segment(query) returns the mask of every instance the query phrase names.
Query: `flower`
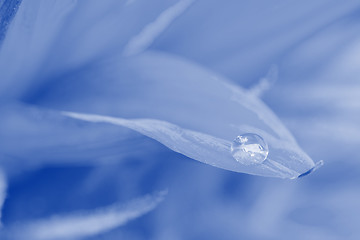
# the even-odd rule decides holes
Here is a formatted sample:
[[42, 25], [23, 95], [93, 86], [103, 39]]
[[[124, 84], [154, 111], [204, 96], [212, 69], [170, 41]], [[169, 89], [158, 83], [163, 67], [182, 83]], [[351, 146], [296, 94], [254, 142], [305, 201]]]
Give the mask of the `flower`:
[[[150, 234], [167, 238], [196, 236], [196, 231], [189, 231], [188, 235], [177, 228], [171, 228], [166, 224], [167, 214], [179, 206], [186, 207], [181, 198], [197, 186], [204, 195], [190, 194], [193, 201], [203, 202], [205, 195], [222, 203], [227, 199], [226, 194], [218, 194], [223, 185], [243, 189], [237, 185], [238, 178], [244, 178], [244, 182], [255, 181], [258, 187], [266, 183], [252, 203], [237, 204], [233, 199], [228, 206], [198, 204], [201, 208], [229, 220], [225, 236], [243, 235], [278, 237], [285, 225], [285, 234], [303, 221], [296, 209], [309, 209], [306, 197], [292, 197], [291, 192], [300, 185], [253, 178], [209, 168], [185, 160], [189, 158], [221, 168], [237, 172], [284, 178], [297, 178], [315, 167], [313, 160], [301, 149], [292, 134], [260, 98], [271, 105], [301, 139], [301, 144], [323, 157], [324, 145], [315, 141], [330, 135], [320, 127], [326, 123], [330, 129], [336, 129], [340, 122], [333, 117], [343, 111], [350, 116], [359, 106], [350, 104], [359, 97], [347, 94], [354, 84], [352, 79], [346, 88], [335, 80], [325, 84], [330, 73], [345, 74], [350, 68], [356, 73], [353, 54], [346, 51], [329, 56], [327, 49], [338, 49], [342, 42], [349, 42], [349, 50], [358, 49], [358, 44], [353, 42], [356, 23], [352, 23], [352, 9], [358, 5], [350, 1], [341, 5], [324, 1], [291, 5], [285, 1], [257, 1], [246, 4], [236, 1], [203, 3], [199, 1], [183, 0], [170, 2], [119, 1], [23, 0], [2, 2], [0, 14], [6, 13], [0, 22], [11, 21], [8, 27], [0, 29], [4, 36], [0, 51], [0, 77], [1, 111], [0, 122], [1, 166], [9, 179], [9, 196], [13, 194], [18, 203], [11, 206], [11, 196], [5, 201], [3, 236], [22, 238], [13, 233], [21, 229], [36, 238], [77, 238], [104, 233], [121, 225], [125, 221], [111, 221], [115, 219], [131, 219], [148, 212], [161, 202], [156, 194], [135, 207], [119, 212], [110, 206], [168, 187], [173, 182], [177, 189], [173, 195], [169, 194], [170, 210], [159, 209], [152, 217], [161, 216]], [[251, 133], [261, 136], [270, 146], [266, 161], [259, 164], [242, 164], [231, 155], [230, 144], [240, 134]], [[328, 99], [320, 91], [324, 88], [338, 97], [345, 96], [344, 105], [337, 104], [328, 122], [323, 110], [328, 108], [315, 99]], [[327, 207], [334, 207], [331, 202], [320, 206], [317, 201], [316, 212], [321, 220], [329, 218]], [[71, 235], [64, 235], [64, 218], [80, 228]], [[340, 63], [323, 63], [324, 59], [341, 56], [348, 65], [344, 66]], [[336, 135], [355, 145], [357, 139], [339, 131]], [[104, 227], [90, 232], [99, 219], [105, 219]], [[345, 119], [350, 132], [358, 130], [353, 121]], [[19, 191], [14, 190], [13, 183], [20, 175], [25, 179], [19, 183]], [[127, 238], [148, 238], [145, 232], [142, 236], [137, 230]], [[25, 198], [31, 199], [30, 204], [36, 211], [30, 213], [24, 203]], [[321, 72], [321, 64], [333, 64], [333, 70]], [[217, 232], [210, 220], [203, 225], [212, 232]], [[322, 115], [313, 122], [311, 108]], [[301, 76], [317, 81], [294, 82]], [[197, 222], [205, 221], [202, 217], [202, 210], [198, 210]], [[325, 39], [333, 39], [329, 46], [321, 46]], [[212, 6], [213, 14], [207, 14], [205, 6]], [[238, 221], [234, 209], [245, 216]], [[28, 194], [23, 191], [27, 181], [30, 185]], [[2, 180], [2, 194], [6, 191], [6, 181]], [[39, 225], [27, 223], [40, 218]], [[132, 213], [129, 218], [123, 216], [123, 211]], [[344, 36], [339, 39], [335, 37], [340, 30]], [[170, 178], [161, 168], [175, 175]], [[243, 233], [237, 233], [238, 223], [242, 228]], [[238, 192], [230, 190], [232, 196], [238, 196]], [[64, 203], [56, 203], [59, 197], [64, 199]], [[134, 229], [143, 229], [140, 222]], [[338, 29], [342, 26], [351, 26], [343, 30]], [[79, 217], [78, 210], [86, 211]], [[190, 171], [184, 181], [183, 174]], [[51, 227], [44, 229], [43, 222]], [[308, 21], [308, 14], [315, 20]], [[313, 50], [319, 52], [316, 59]], [[272, 206], [281, 205], [272, 211]], [[15, 224], [20, 219], [24, 224]], [[225, 234], [221, 228], [217, 233]], [[183, 227], [187, 222], [180, 220]], [[325, 7], [326, 12], [318, 14]], [[116, 237], [120, 234], [113, 230]]]

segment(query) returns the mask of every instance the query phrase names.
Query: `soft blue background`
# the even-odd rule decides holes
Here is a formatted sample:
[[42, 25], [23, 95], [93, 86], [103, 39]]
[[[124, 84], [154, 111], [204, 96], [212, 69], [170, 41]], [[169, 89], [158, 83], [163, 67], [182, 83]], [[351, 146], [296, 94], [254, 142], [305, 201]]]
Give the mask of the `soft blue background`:
[[[119, 227], [86, 239], [284, 239], [360, 239], [360, 161], [358, 151], [360, 144], [360, 3], [347, 0], [290, 1], [278, 0], [235, 1], [197, 0], [154, 40], [147, 51], [160, 51], [175, 55], [229, 78], [232, 82], [246, 88], [256, 85], [272, 65], [277, 65], [279, 77], [262, 96], [263, 101], [273, 110], [293, 134], [304, 151], [316, 161], [325, 160], [325, 165], [313, 174], [297, 180], [284, 180], [260, 177], [226, 171], [200, 163], [172, 151], [151, 139], [129, 130], [119, 130], [114, 126], [102, 126], [100, 130], [88, 123], [78, 123], [78, 127], [89, 131], [89, 138], [98, 136], [97, 131], [103, 131], [102, 139], [74, 147], [62, 162], [62, 147], [16, 159], [16, 151], [22, 151], [11, 137], [1, 137], [0, 148], [7, 141], [13, 141], [11, 148], [1, 150], [1, 163], [8, 176], [8, 189], [2, 219], [5, 230], [20, 223], [81, 210], [91, 210], [117, 202], [126, 202], [149, 193], [169, 189], [165, 199], [152, 211]], [[81, 1], [75, 13], [70, 16], [62, 35], [57, 36], [54, 46], [50, 47], [49, 66], [26, 81], [21, 80], [7, 92], [3, 83], [0, 115], [14, 111], [26, 113], [12, 105], [15, 100], [42, 106], [40, 89], [45, 92], [53, 86], [38, 79], [47, 79], [52, 72], [65, 72], [82, 64], [82, 72], [93, 66], [79, 63], [96, 61], [98, 57], [109, 56], [114, 51], [121, 51], [124, 44], [163, 11], [178, 2], [174, 0], [164, 1], [133, 0], [126, 10], [124, 1], [92, 2], [86, 10], [86, 1]], [[74, 33], [84, 28], [100, 27], [89, 39], [93, 42], [104, 42], [104, 47], [86, 48]], [[45, 161], [49, 154], [60, 155], [54, 162]], [[13, 136], [10, 128], [2, 128], [4, 136]], [[83, 91], [96, 91], [86, 85]], [[74, 123], [65, 123], [64, 130], [69, 125], [74, 129]], [[115, 21], [106, 18], [115, 13]], [[27, 94], [19, 94], [14, 89], [20, 89]], [[0, 69], [4, 72], [7, 66], [0, 64]], [[124, 154], [125, 149], [137, 154]], [[65, 97], [54, 100], [63, 103]], [[125, 142], [123, 134], [130, 136]], [[30, 54], [28, 59], [39, 57]], [[93, 159], [101, 159], [101, 164]]]

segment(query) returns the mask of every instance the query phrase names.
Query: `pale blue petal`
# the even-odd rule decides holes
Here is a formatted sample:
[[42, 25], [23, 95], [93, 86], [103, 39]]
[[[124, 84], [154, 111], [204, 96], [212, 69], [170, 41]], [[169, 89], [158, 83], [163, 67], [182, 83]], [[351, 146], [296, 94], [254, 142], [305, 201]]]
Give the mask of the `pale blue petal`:
[[[57, 110], [94, 114], [98, 114], [125, 119], [151, 119], [150, 122], [128, 122], [121, 125], [138, 131], [159, 141], [172, 149], [197, 160], [222, 168], [234, 171], [266, 176], [293, 178], [315, 166], [313, 162], [298, 146], [292, 136], [271, 111], [257, 98], [239, 87], [229, 84], [227, 80], [192, 63], [165, 54], [153, 53], [148, 53], [136, 57], [128, 58], [116, 58], [93, 65], [56, 78], [48, 85], [44, 87], [46, 91], [40, 89], [28, 95], [26, 102]], [[233, 159], [230, 150], [231, 143], [237, 135], [250, 132], [263, 136], [270, 146], [270, 151], [268, 159], [264, 164], [256, 166], [247, 166], [240, 164]], [[184, 132], [188, 133], [185, 139], [178, 139]], [[57, 100], [63, 96], [67, 97], [62, 101]]]

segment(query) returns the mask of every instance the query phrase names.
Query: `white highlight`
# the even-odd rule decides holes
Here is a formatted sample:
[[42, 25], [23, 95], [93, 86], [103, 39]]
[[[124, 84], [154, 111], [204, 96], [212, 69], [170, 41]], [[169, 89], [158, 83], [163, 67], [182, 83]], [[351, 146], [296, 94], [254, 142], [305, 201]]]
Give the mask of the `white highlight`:
[[80, 212], [65, 216], [55, 216], [49, 219], [40, 220], [27, 224], [22, 229], [16, 228], [13, 233], [20, 238], [25, 239], [35, 239], [39, 240], [54, 239], [69, 239], [87, 237], [102, 233], [125, 224], [129, 221], [138, 217], [154, 209], [163, 199], [167, 192], [166, 190], [153, 195], [148, 195], [133, 201], [125, 205], [115, 204], [114, 205], [87, 212]]
[[2, 209], [6, 197], [7, 183], [5, 175], [1, 169], [0, 170], [0, 228], [1, 226]]
[[137, 54], [146, 50], [161, 33], [179, 16], [192, 4], [194, 0], [180, 0], [179, 2], [162, 12], [155, 21], [148, 24], [144, 28], [139, 34], [132, 38], [129, 42], [125, 47], [124, 51], [124, 55], [128, 56]]
[[249, 91], [252, 94], [258, 97], [260, 97], [265, 92], [277, 81], [278, 77], [278, 68], [276, 65], [272, 65], [269, 70], [267, 74], [264, 78], [261, 78], [257, 84], [252, 87]]

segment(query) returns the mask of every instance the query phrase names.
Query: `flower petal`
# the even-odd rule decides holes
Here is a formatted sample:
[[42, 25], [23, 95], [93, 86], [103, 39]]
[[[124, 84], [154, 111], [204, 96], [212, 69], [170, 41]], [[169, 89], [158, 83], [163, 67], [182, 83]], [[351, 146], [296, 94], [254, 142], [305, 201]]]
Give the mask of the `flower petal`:
[[[117, 124], [133, 129], [153, 138], [174, 150], [197, 160], [222, 168], [234, 171], [266, 176], [293, 178], [314, 167], [314, 163], [298, 146], [292, 136], [271, 111], [258, 98], [242, 89], [230, 84], [224, 79], [192, 63], [168, 55], [156, 53], [148, 53], [135, 57], [114, 59], [84, 68], [64, 76], [60, 76], [47, 86], [29, 95], [26, 101], [41, 106], [66, 111], [103, 115], [104, 119], [96, 120], [104, 122], [107, 116], [118, 117], [107, 122], [118, 121]], [[263, 165], [245, 166], [235, 161], [230, 154], [230, 144], [237, 135], [250, 132], [263, 136], [268, 143], [270, 148], [268, 159]], [[189, 142], [185, 145], [179, 137], [185, 137]], [[58, 101], [65, 96], [66, 100]], [[88, 117], [86, 120], [95, 121]]]

